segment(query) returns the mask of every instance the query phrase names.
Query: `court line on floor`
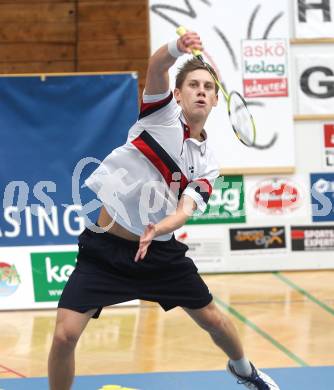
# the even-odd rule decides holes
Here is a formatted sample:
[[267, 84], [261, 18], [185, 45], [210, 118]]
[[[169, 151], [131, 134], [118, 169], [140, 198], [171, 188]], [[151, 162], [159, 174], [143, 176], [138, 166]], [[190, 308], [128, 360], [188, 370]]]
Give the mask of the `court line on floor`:
[[22, 374], [3, 365], [0, 365], [0, 368], [2, 368], [6, 370], [6, 372], [12, 373], [18, 376], [18, 377], [25, 378], [26, 378], [26, 376]]
[[311, 301], [319, 306], [326, 311], [332, 315], [334, 315], [334, 309], [333, 309], [329, 306], [323, 302], [319, 300], [314, 296], [310, 293], [296, 284], [285, 276], [283, 275], [279, 272], [273, 272], [273, 275], [280, 280], [298, 292], [306, 297]]
[[217, 304], [225, 309], [232, 315], [238, 319], [268, 341], [274, 346], [286, 355], [292, 360], [301, 366], [305, 367], [310, 366], [306, 362], [299, 357], [276, 340], [266, 332], [264, 331], [251, 321], [231, 306], [221, 300], [214, 295], [214, 299]]

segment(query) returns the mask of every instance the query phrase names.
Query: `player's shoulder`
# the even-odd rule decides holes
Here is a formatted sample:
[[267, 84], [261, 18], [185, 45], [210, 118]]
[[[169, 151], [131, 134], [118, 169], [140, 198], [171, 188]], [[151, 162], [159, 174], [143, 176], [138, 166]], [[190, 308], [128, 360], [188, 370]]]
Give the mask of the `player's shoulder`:
[[169, 90], [164, 93], [160, 94], [152, 95], [147, 95], [144, 90], [144, 93], [141, 101], [140, 108], [139, 119], [141, 119], [153, 114], [167, 106], [172, 101], [173, 97], [173, 93]]
[[151, 95], [146, 95], [144, 90], [144, 92], [140, 106], [140, 110], [138, 118], [139, 121], [146, 122], [154, 121], [167, 122], [175, 120], [179, 117], [181, 110], [175, 99], [171, 90], [169, 90], [161, 94]]

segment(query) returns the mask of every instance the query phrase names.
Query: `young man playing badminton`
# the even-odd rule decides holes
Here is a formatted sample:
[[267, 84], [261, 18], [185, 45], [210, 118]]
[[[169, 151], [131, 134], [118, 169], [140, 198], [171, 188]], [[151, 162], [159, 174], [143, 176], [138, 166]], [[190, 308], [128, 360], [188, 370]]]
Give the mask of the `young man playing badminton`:
[[56, 325], [53, 342], [49, 357], [49, 381], [51, 390], [70, 390], [74, 375], [74, 352], [77, 341], [90, 319], [99, 317], [102, 307], [135, 299], [141, 299], [158, 302], [167, 311], [179, 305], [200, 326], [208, 332], [214, 341], [230, 358], [227, 369], [247, 388], [262, 390], [280, 389], [272, 379], [256, 369], [246, 358], [234, 325], [214, 304], [210, 292], [198, 273], [193, 261], [185, 256], [187, 246], [177, 241], [172, 233], [185, 223], [194, 210], [205, 211], [214, 181], [218, 175], [218, 167], [207, 145], [207, 138], [204, 125], [211, 110], [217, 103], [217, 90], [213, 78], [204, 66], [196, 59], [188, 61], [178, 73], [174, 95], [170, 92], [168, 70], [175, 62], [177, 57], [194, 49], [203, 50], [199, 35], [189, 31], [177, 40], [163, 46], [150, 58], [143, 100], [138, 121], [131, 127], [126, 144], [113, 151], [87, 180], [86, 184], [95, 192], [103, 204], [97, 226], [85, 230], [79, 237], [79, 250], [77, 266], [69, 279], [59, 303]]

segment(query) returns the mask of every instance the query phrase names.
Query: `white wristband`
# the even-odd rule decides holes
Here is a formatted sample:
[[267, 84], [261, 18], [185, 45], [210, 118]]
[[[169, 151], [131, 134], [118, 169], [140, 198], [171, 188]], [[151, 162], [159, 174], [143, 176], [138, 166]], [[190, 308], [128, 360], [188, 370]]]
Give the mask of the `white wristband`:
[[170, 41], [168, 44], [168, 51], [171, 56], [175, 58], [177, 58], [181, 56], [186, 53], [180, 51], [178, 48], [177, 44], [177, 40], [173, 40], [175, 41]]

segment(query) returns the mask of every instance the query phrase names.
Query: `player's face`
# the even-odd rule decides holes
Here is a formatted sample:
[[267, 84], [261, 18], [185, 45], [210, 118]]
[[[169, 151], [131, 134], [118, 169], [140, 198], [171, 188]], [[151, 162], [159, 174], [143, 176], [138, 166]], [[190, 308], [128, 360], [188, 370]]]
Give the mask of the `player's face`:
[[217, 106], [217, 96], [215, 90], [215, 83], [209, 72], [203, 69], [199, 69], [192, 72], [188, 73], [182, 85], [181, 89], [175, 89], [175, 97], [181, 106], [185, 114], [189, 117], [194, 117], [200, 119], [206, 119], [210, 112], [213, 106]]

